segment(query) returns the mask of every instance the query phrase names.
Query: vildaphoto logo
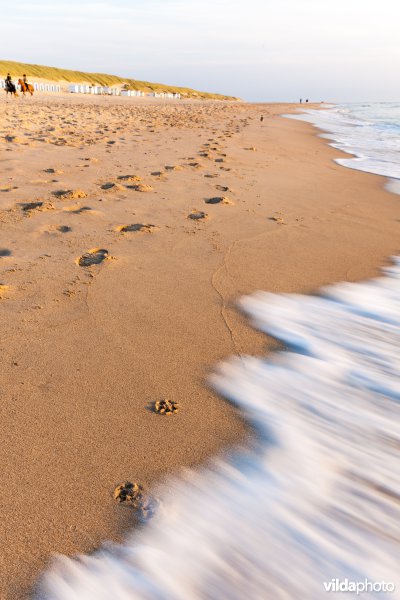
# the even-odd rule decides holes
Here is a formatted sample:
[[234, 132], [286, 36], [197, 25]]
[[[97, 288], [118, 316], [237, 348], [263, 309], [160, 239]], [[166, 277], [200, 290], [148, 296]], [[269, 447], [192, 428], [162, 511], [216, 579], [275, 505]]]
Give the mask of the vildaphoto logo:
[[326, 592], [336, 593], [341, 592], [349, 592], [358, 595], [369, 592], [382, 593], [390, 593], [395, 591], [395, 584], [391, 582], [380, 581], [378, 582], [373, 582], [366, 579], [362, 581], [354, 581], [347, 578], [341, 580], [337, 578], [334, 578], [328, 582], [322, 582]]

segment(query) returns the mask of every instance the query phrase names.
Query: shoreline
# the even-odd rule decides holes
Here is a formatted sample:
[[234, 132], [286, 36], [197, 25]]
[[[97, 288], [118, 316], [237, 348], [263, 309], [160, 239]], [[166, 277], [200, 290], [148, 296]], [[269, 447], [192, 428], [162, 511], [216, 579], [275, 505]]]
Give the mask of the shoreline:
[[[3, 582], [5, 598], [24, 597], [15, 591], [23, 578], [28, 589], [44, 566], [50, 553], [89, 552], [107, 538], [119, 539], [132, 524], [128, 514], [110, 500], [114, 484], [134, 477], [150, 486], [181, 466], [202, 464], [208, 457], [246, 441], [248, 432], [235, 410], [203, 386], [206, 376], [220, 360], [234, 354], [263, 354], [277, 346], [275, 341], [255, 331], [236, 307], [236, 299], [257, 289], [307, 293], [339, 280], [357, 281], [375, 275], [378, 268], [397, 247], [397, 198], [381, 188], [380, 177], [345, 168], [330, 159], [341, 152], [329, 146], [308, 123], [281, 118], [284, 105], [235, 105], [226, 110], [202, 104], [180, 109], [190, 111], [171, 127], [173, 116], [165, 114], [165, 123], [156, 124], [158, 139], [150, 139], [156, 114], [138, 115], [150, 124], [133, 135], [114, 106], [115, 132], [120, 126], [125, 138], [110, 145], [102, 139], [87, 147], [47, 144], [38, 158], [35, 139], [31, 148], [18, 141], [8, 153], [2, 144], [0, 157], [8, 163], [18, 189], [2, 194], [3, 246], [12, 253], [3, 255], [10, 287], [4, 326], [10, 335], [10, 315], [18, 325], [5, 352], [5, 393], [13, 400], [5, 408], [3, 432], [9, 440], [0, 463], [6, 468], [6, 489], [14, 489], [22, 472], [29, 482], [37, 507], [27, 520], [22, 501], [3, 506], [3, 521], [11, 516], [15, 538], [7, 527], [3, 534], [14, 554], [3, 563], [13, 582]], [[137, 171], [154, 190], [145, 195], [128, 190], [104, 191], [100, 187], [116, 176]], [[115, 259], [79, 273], [73, 258], [95, 246], [107, 248]], [[164, 395], [181, 402], [182, 412], [167, 423], [144, 406]], [[128, 220], [153, 223], [160, 228], [152, 233], [119, 235], [114, 229]], [[84, 201], [54, 199], [52, 192], [63, 185], [85, 189]], [[45, 199], [41, 210], [26, 217], [12, 207], [33, 197]], [[229, 205], [207, 205], [203, 199], [219, 193], [214, 186], [228, 187]], [[102, 114], [95, 107], [92, 115], [78, 114], [91, 136]], [[36, 107], [45, 123], [47, 117], [46, 102], [42, 99], [23, 107], [23, 118]], [[65, 171], [56, 175], [58, 182], [38, 182], [44, 168]], [[186, 218], [193, 209], [208, 211], [208, 221], [193, 223]], [[19, 460], [12, 448], [22, 430], [25, 444]], [[72, 240], [52, 227], [71, 226]], [[56, 100], [50, 101], [57, 119], [64, 119]], [[258, 123], [261, 112], [266, 116], [263, 124]], [[204, 120], [194, 128], [193, 119]], [[47, 539], [41, 538], [46, 523]], [[56, 454], [56, 465], [48, 458]]]

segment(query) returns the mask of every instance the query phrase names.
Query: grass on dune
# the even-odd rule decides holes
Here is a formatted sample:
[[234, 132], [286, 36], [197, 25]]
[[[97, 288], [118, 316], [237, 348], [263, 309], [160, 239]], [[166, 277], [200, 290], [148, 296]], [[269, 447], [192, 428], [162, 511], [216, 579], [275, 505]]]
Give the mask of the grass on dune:
[[61, 82], [94, 84], [102, 86], [123, 85], [128, 89], [146, 92], [165, 92], [180, 93], [183, 97], [190, 98], [224, 100], [238, 100], [238, 98], [224, 95], [198, 91], [193, 89], [143, 81], [139, 81], [134, 79], [99, 73], [87, 73], [85, 72], [11, 61], [0, 60], [0, 72], [4, 77], [8, 71], [12, 77], [20, 77], [25, 73], [28, 77], [35, 77], [51, 81]]

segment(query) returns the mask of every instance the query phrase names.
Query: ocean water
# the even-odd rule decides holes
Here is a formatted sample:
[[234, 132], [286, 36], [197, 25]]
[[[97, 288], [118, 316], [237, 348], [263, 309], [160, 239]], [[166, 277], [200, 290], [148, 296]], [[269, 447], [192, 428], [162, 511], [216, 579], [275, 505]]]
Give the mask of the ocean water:
[[124, 544], [106, 546], [92, 555], [73, 558], [57, 557], [41, 580], [38, 598], [52, 600], [322, 600], [326, 595], [357, 598], [357, 592], [326, 592], [344, 587], [366, 586], [363, 598], [400, 598], [400, 402], [400, 259], [395, 259], [379, 279], [357, 284], [338, 284], [323, 290], [319, 296], [277, 295], [260, 292], [241, 301], [254, 326], [284, 342], [286, 349], [267, 358], [235, 358], [220, 366], [211, 383], [236, 405], [256, 432], [251, 447], [237, 449], [230, 460], [217, 460], [200, 470], [187, 471], [158, 490], [161, 504], [157, 515], [140, 529], [128, 535]]
[[398, 103], [373, 103], [343, 104], [330, 107], [326, 110], [306, 110], [303, 114], [295, 115], [289, 117], [308, 121], [327, 132], [321, 136], [333, 141], [330, 145], [355, 156], [351, 158], [339, 158], [335, 162], [347, 167], [389, 177], [388, 187], [391, 191], [400, 194], [400, 102]]

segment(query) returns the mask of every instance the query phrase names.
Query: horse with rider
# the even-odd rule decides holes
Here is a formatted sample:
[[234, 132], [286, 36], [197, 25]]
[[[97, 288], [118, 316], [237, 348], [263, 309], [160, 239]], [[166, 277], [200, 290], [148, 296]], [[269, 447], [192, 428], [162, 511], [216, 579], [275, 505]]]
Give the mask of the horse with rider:
[[13, 82], [10, 73], [7, 73], [7, 75], [5, 79], [5, 90], [8, 96], [8, 94], [14, 95], [16, 98], [18, 95], [15, 84]]
[[18, 83], [24, 96], [25, 96], [25, 93], [30, 93], [31, 97], [32, 96], [34, 91], [34, 87], [30, 84], [27, 81], [27, 79], [26, 74], [24, 74], [22, 80], [21, 77], [18, 81]]
[[[25, 97], [25, 93], [29, 93], [32, 97], [34, 91], [34, 87], [28, 83], [26, 74], [24, 74], [22, 78], [19, 78], [18, 83], [20, 87], [22, 93]], [[5, 79], [5, 90], [8, 96], [9, 92], [11, 95], [18, 96], [17, 88], [12, 80], [10, 73], [8, 73]]]

